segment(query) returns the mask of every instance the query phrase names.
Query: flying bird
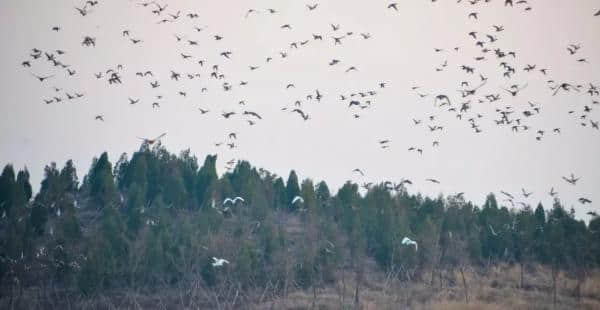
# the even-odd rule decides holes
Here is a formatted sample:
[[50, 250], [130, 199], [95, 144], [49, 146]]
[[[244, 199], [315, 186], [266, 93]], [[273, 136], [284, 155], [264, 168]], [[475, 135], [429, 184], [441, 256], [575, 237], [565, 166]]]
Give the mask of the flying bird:
[[158, 141], [166, 135], [166, 133], [164, 133], [152, 139], [137, 137], [139, 139], [143, 140], [143, 143], [147, 143], [147, 144], [151, 145]]
[[222, 204], [224, 205], [228, 203], [230, 203], [234, 205], [239, 201], [241, 202], [245, 202], [245, 201], [241, 196], [240, 198], [239, 196], [232, 199], [233, 198], [226, 198], [223, 202]]
[[212, 266], [215, 267], [221, 267], [225, 265], [223, 264], [230, 264], [228, 263], [230, 262], [225, 259], [213, 257], [213, 261]]
[[569, 178], [568, 178], [564, 176], [561, 178], [570, 184], [572, 185], [576, 185], [576, 183], [579, 179], [580, 178], [575, 178], [574, 174], [571, 174]]
[[412, 240], [407, 237], [404, 237], [401, 242], [402, 245], [410, 246], [414, 246], [415, 247], [415, 251], [418, 251], [418, 245], [416, 241]]
[[363, 177], [364, 175], [364, 173], [358, 168], [357, 168], [352, 171], [355, 172], [356, 172], [362, 175]]
[[304, 203], [304, 199], [300, 196], [296, 196], [292, 199], [291, 204], [292, 205], [293, 205], [297, 202]]

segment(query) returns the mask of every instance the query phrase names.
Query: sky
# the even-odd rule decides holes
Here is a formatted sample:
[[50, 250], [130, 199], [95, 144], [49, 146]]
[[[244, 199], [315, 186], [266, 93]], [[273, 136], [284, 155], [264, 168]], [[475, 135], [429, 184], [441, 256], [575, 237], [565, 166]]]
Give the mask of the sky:
[[[548, 208], [553, 200], [548, 193], [552, 186], [567, 209], [573, 207], [578, 217], [588, 219], [587, 211], [599, 211], [600, 195], [600, 132], [590, 125], [600, 119], [598, 97], [586, 93], [590, 84], [600, 85], [600, 17], [592, 15], [600, 9], [600, 1], [529, 0], [527, 4], [505, 7], [502, 0], [480, 1], [473, 5], [466, 1], [399, 1], [396, 10], [387, 7], [390, 1], [319, 0], [316, 10], [309, 10], [305, 1], [157, 1], [169, 5], [157, 16], [155, 4], [141, 6], [142, 1], [99, 0], [83, 17], [74, 7], [84, 8], [84, 1], [0, 0], [0, 68], [0, 165], [11, 163], [17, 168], [28, 167], [36, 191], [43, 176], [43, 166], [55, 161], [60, 168], [68, 159], [74, 159], [80, 179], [87, 173], [93, 158], [106, 150], [114, 163], [123, 152], [130, 154], [140, 148], [140, 137], [154, 137], [166, 132], [160, 143], [173, 153], [188, 149], [202, 161], [207, 154], [218, 154], [220, 174], [230, 159], [245, 160], [284, 177], [294, 168], [302, 179], [325, 180], [334, 190], [348, 180], [358, 183], [413, 180], [408, 192], [437, 196], [465, 192], [465, 199], [481, 205], [490, 191], [504, 200], [501, 190], [514, 194], [516, 201], [535, 206], [541, 200]], [[31, 57], [33, 47], [52, 54], [76, 73], [71, 77], [65, 69], [53, 66], [43, 54], [37, 61]], [[548, 82], [582, 85], [579, 91], [559, 91], [554, 97]], [[108, 76], [97, 79], [94, 73], [117, 70], [123, 84], [108, 84]], [[480, 74], [488, 79], [473, 97], [462, 98], [459, 89], [474, 88], [481, 83]], [[500, 110], [511, 109], [511, 125], [497, 125]], [[471, 108], [459, 120], [449, 108], [458, 109], [469, 99]], [[514, 97], [503, 89], [513, 85], [527, 86]], [[516, 69], [510, 78], [504, 77], [501, 61]], [[561, 178], [572, 173], [580, 179], [574, 187]], [[215, 64], [225, 77], [220, 80], [209, 77]], [[444, 93], [452, 105], [441, 106], [434, 98]], [[96, 39], [95, 48], [81, 45], [86, 35]], [[528, 130], [511, 131], [517, 117]], [[323, 97], [320, 101], [306, 99], [318, 89]], [[263, 119], [242, 115], [243, 110], [257, 112]], [[497, 58], [493, 49], [517, 55]], [[136, 72], [153, 71], [154, 77], [137, 77]], [[534, 110], [529, 101], [540, 110], [528, 118], [521, 113]], [[367, 108], [348, 107], [350, 100], [356, 100]], [[490, 102], [484, 95], [500, 94], [500, 100]], [[571, 43], [580, 47], [573, 56], [567, 50]], [[182, 74], [180, 81], [171, 80], [171, 70]], [[475, 42], [480, 41], [491, 51], [484, 54]], [[311, 117], [305, 121], [294, 110], [298, 108]], [[84, 97], [68, 100], [66, 94], [82, 93]], [[480, 133], [476, 133], [467, 119], [473, 118]], [[463, 65], [474, 68], [474, 75], [460, 69]], [[375, 90], [374, 96], [349, 95]], [[380, 148], [379, 140], [390, 140], [386, 149]], [[593, 201], [583, 206], [577, 199], [584, 197]], [[54, 76], [41, 82], [32, 75]], [[333, 37], [343, 37], [341, 45], [334, 45]], [[229, 60], [219, 54], [226, 50], [232, 53]], [[231, 91], [223, 91], [224, 81], [232, 85]], [[526, 199], [521, 193], [522, 189], [534, 193]], [[222, 112], [237, 112], [226, 120]], [[407, 150], [411, 147], [420, 148], [423, 154]], [[43, 102], [61, 96], [62, 102]], [[322, 35], [323, 41], [313, 40], [313, 34]], [[537, 66], [530, 72], [523, 71], [527, 65]], [[233, 131], [238, 137], [234, 141], [227, 136]], [[30, 61], [31, 67], [22, 67], [22, 61]], [[438, 179], [440, 184], [428, 182], [427, 178]], [[132, 106], [128, 98], [141, 100]], [[365, 176], [352, 171], [359, 167]], [[497, 33], [493, 25], [505, 28]], [[235, 142], [233, 150], [224, 144]], [[158, 80], [158, 89], [149, 85]], [[134, 45], [129, 39], [143, 40]], [[340, 25], [335, 32], [330, 24]], [[200, 76], [188, 79], [187, 73]], [[210, 110], [203, 115], [198, 108]], [[334, 58], [340, 63], [328, 65]], [[477, 12], [477, 19], [468, 15]]]

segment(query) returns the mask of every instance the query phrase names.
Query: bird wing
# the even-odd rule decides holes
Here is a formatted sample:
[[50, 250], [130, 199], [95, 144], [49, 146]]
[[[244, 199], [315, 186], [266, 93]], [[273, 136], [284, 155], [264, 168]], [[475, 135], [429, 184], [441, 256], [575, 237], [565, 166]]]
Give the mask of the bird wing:
[[164, 133], [160, 135], [154, 139], [152, 140], [156, 140], [160, 139], [166, 135], [166, 133]]

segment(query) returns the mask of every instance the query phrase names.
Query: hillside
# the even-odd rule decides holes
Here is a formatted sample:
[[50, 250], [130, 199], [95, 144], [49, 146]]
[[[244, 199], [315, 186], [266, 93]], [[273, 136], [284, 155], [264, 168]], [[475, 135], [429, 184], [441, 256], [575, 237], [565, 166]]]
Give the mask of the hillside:
[[[406, 193], [407, 183], [392, 184], [384, 182], [363, 188], [348, 182], [333, 195], [325, 182], [299, 179], [293, 170], [286, 180], [241, 160], [220, 178], [216, 170], [217, 156], [207, 155], [202, 165], [187, 151], [175, 156], [157, 144], [152, 148], [145, 144], [130, 157], [124, 154], [113, 165], [105, 153], [95, 160], [81, 182], [71, 160], [60, 169], [53, 163], [47, 166], [39, 193], [33, 195], [27, 170], [14, 171], [12, 165], [6, 165], [0, 177], [0, 295], [0, 307], [4, 309], [46, 308], [255, 309], [335, 309], [356, 307], [366, 309], [508, 309], [551, 309], [555, 303], [559, 308], [599, 309], [600, 303], [600, 276], [597, 268], [600, 261], [600, 220], [597, 216], [587, 224], [562, 207], [559, 199], [549, 208], [541, 206], [510, 209], [499, 204], [492, 193], [481, 206], [464, 200], [462, 195], [432, 198]], [[217, 259], [226, 259], [220, 266], [215, 263]]]

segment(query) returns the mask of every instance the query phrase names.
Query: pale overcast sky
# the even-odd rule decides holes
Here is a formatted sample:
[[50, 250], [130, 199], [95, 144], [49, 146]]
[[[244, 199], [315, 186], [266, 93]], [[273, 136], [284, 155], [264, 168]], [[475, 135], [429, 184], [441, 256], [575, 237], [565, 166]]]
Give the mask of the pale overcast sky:
[[[82, 179], [94, 157], [107, 150], [113, 164], [122, 152], [132, 153], [141, 145], [137, 136], [152, 137], [167, 132], [161, 143], [172, 153], [189, 148], [202, 161], [207, 154], [219, 153], [220, 173], [229, 159], [242, 159], [286, 177], [292, 168], [303, 178], [326, 181], [335, 189], [349, 179], [359, 183], [411, 178], [410, 191], [434, 196], [465, 191], [465, 198], [481, 205], [488, 192], [508, 191], [524, 203], [550, 205], [549, 188], [554, 187], [567, 208], [573, 206], [581, 217], [600, 204], [600, 131], [592, 128], [592, 122], [600, 121], [600, 97], [588, 94], [590, 83], [600, 86], [600, 16], [593, 16], [600, 8], [600, 0], [528, 0], [528, 4], [505, 7], [503, 0], [481, 1], [474, 6], [467, 1], [398, 1], [398, 11], [388, 7], [389, 1], [320, 0], [317, 9], [309, 11], [305, 1], [157, 1], [168, 5], [159, 16], [152, 13], [156, 5], [141, 6], [142, 1], [99, 0], [96, 6], [87, 5], [87, 15], [82, 17], [74, 7], [83, 8], [84, 1], [5, 0], [0, 2], [0, 68], [0, 165], [28, 166], [35, 188], [39, 188], [44, 166], [53, 160], [61, 167], [67, 159], [74, 159]], [[453, 111], [434, 105], [434, 96], [446, 93], [457, 110], [470, 98], [470, 108], [459, 121]], [[53, 66], [43, 54], [37, 61], [31, 57], [33, 47], [52, 54], [76, 73], [70, 77], [66, 69]], [[480, 83], [480, 73], [489, 79], [472, 97], [460, 98], [461, 81], [468, 81], [473, 88]], [[118, 66], [123, 84], [109, 85], [107, 76], [98, 79], [93, 75]], [[552, 93], [546, 81], [584, 86], [578, 91]], [[507, 106], [513, 107], [512, 124], [499, 126], [495, 122]], [[263, 118], [250, 127], [244, 110], [257, 112]], [[528, 86], [514, 97], [502, 89], [515, 84]], [[228, 133], [237, 132], [236, 149], [214, 143], [229, 142]], [[572, 173], [581, 178], [575, 187], [561, 180]], [[502, 61], [516, 70], [510, 79], [503, 76]], [[209, 77], [214, 64], [226, 78], [219, 80]], [[96, 47], [85, 47], [81, 44], [86, 36], [96, 39]], [[317, 89], [323, 96], [320, 102], [305, 98]], [[349, 94], [374, 90], [376, 95], [363, 98]], [[497, 59], [494, 49], [517, 55]], [[306, 122], [292, 109], [299, 108], [311, 117]], [[137, 77], [136, 72], [152, 70], [155, 77]], [[369, 108], [348, 107], [350, 99], [358, 101]], [[481, 133], [476, 133], [467, 119], [474, 117]], [[45, 105], [44, 100], [59, 96], [64, 101]], [[170, 80], [171, 70], [183, 74], [179, 81]], [[32, 74], [55, 76], [40, 83]], [[517, 118], [522, 119], [518, 133], [510, 130]], [[581, 46], [573, 56], [567, 50], [570, 44]], [[380, 148], [378, 140], [391, 140], [387, 149]], [[582, 196], [594, 202], [584, 206], [577, 201]], [[461, 70], [462, 64], [475, 69], [474, 75]], [[162, 19], [172, 20], [179, 10], [181, 16], [172, 22], [157, 24]], [[484, 96], [500, 94], [500, 100], [491, 102]], [[521, 193], [522, 188], [534, 193], [527, 200]], [[423, 155], [407, 150], [412, 146], [423, 149]], [[232, 91], [223, 91], [223, 81], [232, 84]], [[344, 37], [341, 45], [334, 45], [333, 37]], [[425, 178], [439, 179], [441, 184], [426, 183]], [[523, 70], [528, 64], [537, 66], [530, 73]], [[218, 54], [231, 50], [231, 60]], [[355, 167], [365, 172], [364, 177], [352, 172]], [[227, 120], [221, 112], [237, 112]], [[411, 87], [420, 86], [417, 92], [429, 95], [421, 98]], [[544, 130], [544, 136], [537, 142], [537, 130]], [[474, 44], [481, 40], [489, 53]], [[83, 98], [67, 100], [78, 91]], [[161, 85], [154, 90], [149, 84], [155, 80]], [[313, 40], [313, 34], [323, 36], [323, 41]], [[444, 127], [432, 132], [427, 125]], [[524, 110], [534, 112], [530, 118], [523, 115]], [[31, 67], [22, 67], [21, 62], [29, 60]], [[187, 13], [198, 13], [198, 18], [189, 18]], [[132, 106], [128, 98], [141, 100]], [[204, 116], [198, 108], [211, 110]], [[244, 17], [250, 8], [258, 11]], [[358, 71], [344, 72], [353, 65]], [[538, 114], [528, 102], [537, 104]], [[498, 33], [493, 25], [505, 27]], [[335, 32], [329, 24], [341, 26]], [[330, 67], [333, 58], [341, 62]], [[187, 73], [201, 76], [188, 79]], [[476, 30], [476, 40], [468, 34]], [[142, 39], [134, 45], [129, 39]], [[477, 19], [468, 16], [477, 11]], [[297, 50], [289, 45], [297, 41]], [[296, 88], [285, 89], [290, 82]], [[100, 114], [105, 121], [94, 120]], [[302, 107], [293, 106], [298, 99]]]

